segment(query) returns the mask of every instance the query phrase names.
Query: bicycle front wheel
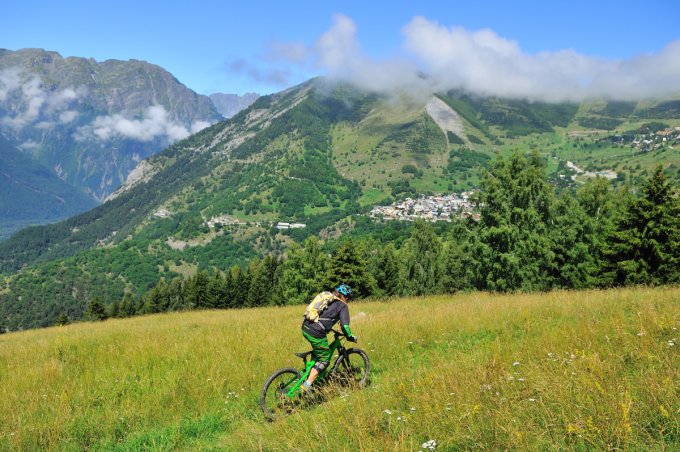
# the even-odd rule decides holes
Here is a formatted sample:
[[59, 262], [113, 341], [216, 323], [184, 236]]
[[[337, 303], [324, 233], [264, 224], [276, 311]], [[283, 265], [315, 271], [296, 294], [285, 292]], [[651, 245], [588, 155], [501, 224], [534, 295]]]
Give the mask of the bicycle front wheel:
[[361, 388], [365, 387], [369, 383], [370, 362], [368, 356], [363, 350], [354, 348], [348, 351], [338, 363], [335, 369], [335, 372], [341, 385], [343, 386]]
[[290, 414], [295, 408], [295, 400], [287, 395], [288, 392], [301, 377], [300, 372], [293, 368], [284, 368], [278, 370], [271, 375], [263, 385], [260, 396], [259, 404], [264, 413], [270, 420], [274, 420], [283, 416]]

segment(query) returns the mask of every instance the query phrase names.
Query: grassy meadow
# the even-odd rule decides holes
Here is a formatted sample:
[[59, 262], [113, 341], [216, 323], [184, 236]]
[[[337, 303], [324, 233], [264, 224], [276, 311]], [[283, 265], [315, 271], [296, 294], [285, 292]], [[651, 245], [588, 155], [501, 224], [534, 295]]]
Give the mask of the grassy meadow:
[[484, 449], [574, 449], [679, 450], [680, 440], [680, 288], [639, 289], [506, 295], [466, 294], [351, 304], [352, 328], [372, 360], [372, 381], [367, 389], [332, 398], [276, 422], [266, 422], [256, 402], [262, 383], [273, 370], [301, 363], [292, 353], [308, 349], [299, 331], [303, 306], [175, 313], [12, 333], [0, 337], [0, 450], [319, 450], [421, 450], [425, 442], [439, 450]]

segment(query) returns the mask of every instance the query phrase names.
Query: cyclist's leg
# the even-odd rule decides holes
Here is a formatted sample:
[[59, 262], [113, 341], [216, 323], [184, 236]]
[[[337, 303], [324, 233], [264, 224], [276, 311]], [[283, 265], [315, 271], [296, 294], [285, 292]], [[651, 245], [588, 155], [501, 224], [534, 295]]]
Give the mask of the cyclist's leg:
[[316, 338], [303, 331], [302, 334], [312, 347], [313, 352], [312, 354], [316, 362], [310, 373], [310, 374], [307, 380], [307, 386], [311, 385], [320, 373], [323, 372], [330, 362], [331, 356], [330, 348], [326, 337], [320, 338]]

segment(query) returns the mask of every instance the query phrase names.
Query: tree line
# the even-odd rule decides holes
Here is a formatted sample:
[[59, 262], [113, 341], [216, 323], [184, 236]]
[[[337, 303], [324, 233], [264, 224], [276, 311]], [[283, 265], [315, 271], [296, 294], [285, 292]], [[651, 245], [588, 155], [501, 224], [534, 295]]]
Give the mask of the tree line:
[[203, 270], [188, 278], [162, 280], [152, 289], [140, 297], [126, 296], [107, 305], [94, 298], [87, 307], [86, 316], [95, 319], [188, 309], [233, 308], [307, 303], [316, 293], [342, 283], [350, 284], [359, 298], [380, 298], [479, 290], [503, 292], [598, 288], [634, 285], [660, 285], [680, 283], [680, 203], [677, 189], [665, 175], [661, 166], [640, 186], [615, 188], [605, 179], [593, 179], [575, 190], [559, 190], [548, 182], [545, 161], [538, 153], [498, 159], [483, 175], [476, 201], [480, 215], [479, 221], [457, 216], [445, 229], [423, 221], [414, 222], [406, 240], [386, 244], [369, 235], [353, 236], [349, 234], [334, 242], [323, 242], [314, 236], [292, 246], [283, 257], [272, 255], [253, 259], [246, 268], [236, 266], [223, 270]]

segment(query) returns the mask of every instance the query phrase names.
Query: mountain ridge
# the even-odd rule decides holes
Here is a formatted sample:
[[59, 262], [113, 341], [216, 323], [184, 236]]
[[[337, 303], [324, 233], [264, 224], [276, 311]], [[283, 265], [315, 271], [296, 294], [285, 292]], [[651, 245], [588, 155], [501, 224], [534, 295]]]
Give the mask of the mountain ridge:
[[[645, 167], [668, 159], [667, 171], [676, 171], [678, 160], [671, 147], [630, 155], [618, 141], [606, 146], [617, 132], [600, 131], [591, 138], [571, 137], [568, 133], [581, 127], [578, 123], [583, 117], [596, 116], [588, 106], [539, 104], [495, 99], [479, 100], [457, 93], [441, 93], [437, 97], [457, 114], [462, 136], [440, 127], [427, 111], [426, 102], [401, 103], [345, 85], [316, 79], [278, 93], [262, 97], [238, 114], [179, 141], [144, 161], [149, 178], [120, 191], [117, 196], [95, 209], [52, 226], [26, 229], [0, 245], [0, 270], [5, 276], [5, 289], [0, 298], [14, 313], [30, 295], [40, 307], [11, 325], [48, 324], [60, 309], [78, 319], [94, 290], [105, 300], [119, 299], [126, 293], [141, 295], [162, 278], [168, 279], [204, 268], [222, 271], [232, 265], [245, 265], [249, 259], [270, 252], [282, 253], [290, 243], [331, 230], [340, 230], [374, 205], [423, 194], [462, 191], [476, 187], [479, 173], [494, 155], [508, 155], [516, 151], [541, 148], [556, 184], [569, 190], [575, 183], [566, 163], [568, 158], [583, 166], [611, 164], [617, 160], [600, 161], [609, 152], [615, 160], [622, 154], [630, 178], [644, 176]], [[49, 301], [32, 286], [30, 273], [56, 282]], [[301, 222], [307, 227], [281, 233], [274, 227], [279, 222]], [[631, 130], [640, 130], [648, 118], [621, 123]], [[172, 247], [177, 243], [187, 244], [180, 250]], [[76, 292], [67, 288], [68, 283], [79, 288]], [[669, 124], [680, 126], [680, 117]]]
[[[78, 57], [63, 57], [57, 52], [40, 49], [24, 49], [17, 51], [2, 49], [0, 53], [0, 129], [9, 143], [47, 171], [73, 187], [76, 192], [84, 191], [95, 201], [100, 202], [123, 181], [138, 162], [162, 149], [172, 142], [222, 118], [208, 97], [194, 93], [161, 67], [139, 60], [106, 60], [102, 62]], [[92, 207], [92, 202], [67, 207], [69, 215]], [[54, 216], [43, 218], [38, 216], [31, 219], [38, 223], [54, 220]], [[0, 218], [0, 223], [12, 222], [18, 218], [6, 216]]]

